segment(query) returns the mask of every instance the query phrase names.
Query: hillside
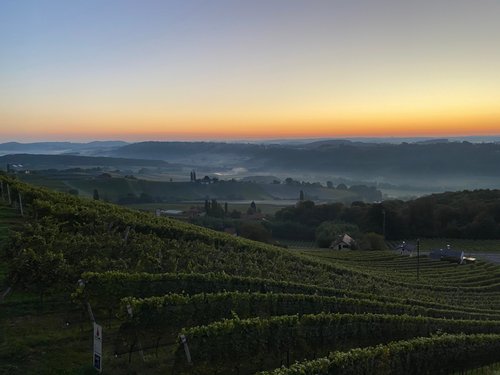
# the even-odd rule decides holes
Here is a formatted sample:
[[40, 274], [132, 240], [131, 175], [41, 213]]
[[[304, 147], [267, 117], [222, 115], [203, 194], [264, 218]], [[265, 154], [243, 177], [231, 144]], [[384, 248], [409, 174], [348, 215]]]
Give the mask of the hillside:
[[[415, 138], [409, 142], [383, 143], [373, 140], [358, 141], [340, 140], [324, 140], [315, 142], [277, 143], [169, 142], [143, 142], [128, 144], [117, 142], [99, 142], [84, 144], [62, 143], [0, 144], [0, 154], [6, 153], [25, 154], [17, 157], [5, 156], [4, 163], [29, 164], [31, 169], [64, 168], [83, 166], [109, 166], [122, 169], [136, 167], [167, 168], [185, 168], [184, 176], [191, 168], [208, 175], [218, 173], [235, 179], [258, 175], [274, 176], [282, 180], [291, 177], [299, 181], [345, 183], [349, 185], [367, 185], [376, 186], [390, 196], [406, 198], [436, 192], [494, 187], [499, 185], [500, 143], [476, 143], [442, 139], [420, 142]], [[48, 157], [31, 157], [27, 154], [59, 154]], [[77, 159], [84, 156], [92, 156], [96, 159]]]
[[[299, 253], [234, 237], [192, 225], [129, 210], [113, 205], [34, 187], [0, 175], [4, 213], [23, 204], [24, 226], [6, 224], [13, 231], [2, 251], [2, 263], [8, 267], [3, 287], [12, 286], [13, 292], [5, 299], [1, 325], [5, 333], [0, 349], [1, 371], [13, 374], [48, 373], [65, 370], [67, 374], [82, 372], [92, 353], [83, 353], [92, 335], [88, 311], [104, 328], [104, 371], [108, 373], [249, 374], [306, 359], [312, 361], [304, 364], [313, 373], [319, 373], [319, 363], [329, 363], [332, 369], [338, 358], [362, 354], [365, 359], [350, 361], [340, 373], [381, 373], [380, 368], [405, 369], [405, 373], [456, 371], [488, 365], [498, 361], [494, 355], [500, 349], [500, 267], [481, 262], [463, 266], [421, 259], [422, 274], [418, 280], [414, 276], [415, 258], [404, 258], [389, 252], [352, 253], [331, 257], [318, 253]], [[192, 364], [187, 363], [184, 345], [178, 341], [179, 332], [186, 337]], [[440, 347], [452, 347], [454, 355], [445, 360], [438, 355]], [[375, 344], [385, 344], [386, 356], [379, 356], [380, 347]], [[7, 343], [16, 336], [16, 352]], [[58, 328], [65, 320], [67, 329]]]
[[12, 142], [0, 143], [0, 155], [7, 154], [73, 154], [93, 156], [94, 155], [105, 155], [106, 152], [111, 152], [113, 149], [121, 147], [128, 143], [121, 141], [94, 141], [86, 143], [64, 142], [38, 142], [28, 143]]
[[[69, 170], [48, 170], [38, 171], [28, 174], [19, 174], [18, 178], [25, 182], [65, 192], [72, 190], [81, 196], [92, 197], [94, 190], [98, 190], [103, 199], [117, 203], [137, 203], [144, 197], [142, 203], [162, 202], [202, 201], [208, 198], [228, 201], [255, 200], [263, 200], [274, 201], [279, 204], [281, 200], [296, 201], [302, 189], [307, 199], [336, 202], [344, 202], [349, 203], [356, 200], [373, 201], [370, 194], [357, 191], [339, 190], [311, 184], [297, 185], [246, 182], [231, 180], [220, 180], [216, 183], [210, 184], [192, 183], [186, 180], [186, 172], [171, 169], [171, 173], [162, 175], [163, 180], [152, 180], [152, 173], [140, 171], [131, 177], [127, 174], [127, 170], [118, 172], [114, 171], [106, 172], [102, 170], [85, 170], [71, 169]], [[169, 176], [175, 175], [175, 181], [167, 181]]]
[[217, 143], [213, 142], [144, 142], [127, 145], [113, 150], [115, 156], [165, 160], [175, 162], [188, 162], [206, 166], [215, 162], [219, 165], [232, 165], [243, 166], [256, 170], [283, 171], [327, 172], [348, 175], [363, 174], [367, 177], [385, 176], [390, 177], [404, 176], [409, 177], [431, 176], [442, 177], [498, 176], [500, 161], [500, 144], [491, 143], [447, 142], [385, 144], [342, 141], [325, 141], [299, 145]]
[[160, 160], [150, 160], [122, 158], [85, 156], [75, 155], [56, 155], [34, 154], [11, 154], [0, 156], [0, 164], [4, 165], [8, 164], [23, 165], [18, 169], [27, 170], [50, 169], [62, 169], [84, 167], [129, 167], [165, 167], [172, 166], [168, 163]]

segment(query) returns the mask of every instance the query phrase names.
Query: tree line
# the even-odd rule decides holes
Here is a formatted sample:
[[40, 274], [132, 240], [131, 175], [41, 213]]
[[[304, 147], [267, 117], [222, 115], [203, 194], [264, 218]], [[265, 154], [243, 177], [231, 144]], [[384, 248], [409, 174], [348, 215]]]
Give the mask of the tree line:
[[387, 200], [380, 203], [374, 203], [354, 202], [349, 205], [338, 203], [317, 205], [311, 201], [300, 202], [295, 206], [285, 208], [277, 212], [271, 224], [273, 235], [278, 238], [301, 240], [314, 240], [316, 236], [316, 230], [324, 221], [353, 224], [363, 233], [372, 232], [385, 236], [386, 239], [393, 240], [422, 237], [431, 238], [445, 237], [450, 238], [485, 239], [500, 239], [500, 190], [476, 190], [472, 191], [452, 192], [434, 194], [409, 201], [395, 200]]

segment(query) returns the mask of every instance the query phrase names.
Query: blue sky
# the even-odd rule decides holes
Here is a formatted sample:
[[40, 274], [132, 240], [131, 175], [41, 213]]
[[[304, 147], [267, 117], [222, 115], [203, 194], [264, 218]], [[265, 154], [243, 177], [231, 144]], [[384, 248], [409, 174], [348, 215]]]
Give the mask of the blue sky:
[[172, 138], [176, 139], [307, 136], [482, 134], [498, 133], [500, 114], [496, 104], [500, 99], [499, 1], [486, 0], [479, 2], [456, 0], [406, 2], [396, 1], [299, 1], [295, 0], [245, 1], [4, 1], [0, 5], [0, 137], [7, 139], [86, 139], [114, 137], [129, 139]]

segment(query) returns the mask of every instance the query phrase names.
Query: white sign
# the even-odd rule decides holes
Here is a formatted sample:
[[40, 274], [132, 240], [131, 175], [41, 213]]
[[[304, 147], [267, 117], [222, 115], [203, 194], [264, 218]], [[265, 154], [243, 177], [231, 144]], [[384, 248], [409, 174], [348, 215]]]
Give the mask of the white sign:
[[94, 339], [93, 341], [94, 345], [93, 364], [94, 368], [100, 372], [102, 372], [102, 326], [94, 322]]

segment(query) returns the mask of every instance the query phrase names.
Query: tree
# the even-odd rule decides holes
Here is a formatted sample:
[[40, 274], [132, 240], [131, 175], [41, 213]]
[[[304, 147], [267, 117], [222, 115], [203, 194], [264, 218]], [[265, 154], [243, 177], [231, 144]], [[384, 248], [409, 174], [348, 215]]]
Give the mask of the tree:
[[299, 196], [299, 200], [302, 201], [304, 201], [304, 194], [303, 190], [300, 190]]
[[247, 214], [251, 215], [256, 213], [257, 212], [257, 208], [255, 203], [256, 202], [252, 201], [249, 208], [248, 207]]
[[142, 203], [153, 203], [154, 201], [153, 197], [150, 194], [143, 192], [140, 194], [139, 201]]
[[93, 194], [93, 199], [95, 200], [99, 200], [99, 193], [97, 189], [94, 189]]
[[498, 236], [499, 226], [495, 221], [493, 216], [486, 212], [482, 212], [476, 216], [471, 224], [467, 228], [466, 232], [468, 238], [479, 239], [493, 239]]
[[208, 201], [206, 201], [205, 207], [207, 215], [213, 217], [220, 218], [224, 217], [225, 212], [221, 205], [218, 203], [216, 199], [212, 199], [211, 203]]
[[192, 182], [196, 182], [196, 174], [195, 170], [192, 170], [190, 173], [190, 181]]
[[69, 189], [68, 192], [69, 194], [77, 196], [79, 195], [79, 191], [76, 189]]
[[264, 226], [257, 222], [249, 221], [244, 221], [239, 225], [238, 230], [238, 235], [242, 236], [242, 237], [257, 241], [264, 242], [270, 242], [272, 237], [270, 232]]
[[241, 212], [235, 209], [234, 208], [230, 214], [230, 217], [234, 219], [240, 219], [241, 217]]
[[366, 233], [362, 238], [360, 242], [360, 248], [363, 250], [383, 250], [387, 249], [387, 246], [382, 235], [372, 232], [368, 233]]
[[326, 182], [327, 188], [331, 188], [329, 189], [333, 188], [333, 185], [332, 181], [328, 181]]

